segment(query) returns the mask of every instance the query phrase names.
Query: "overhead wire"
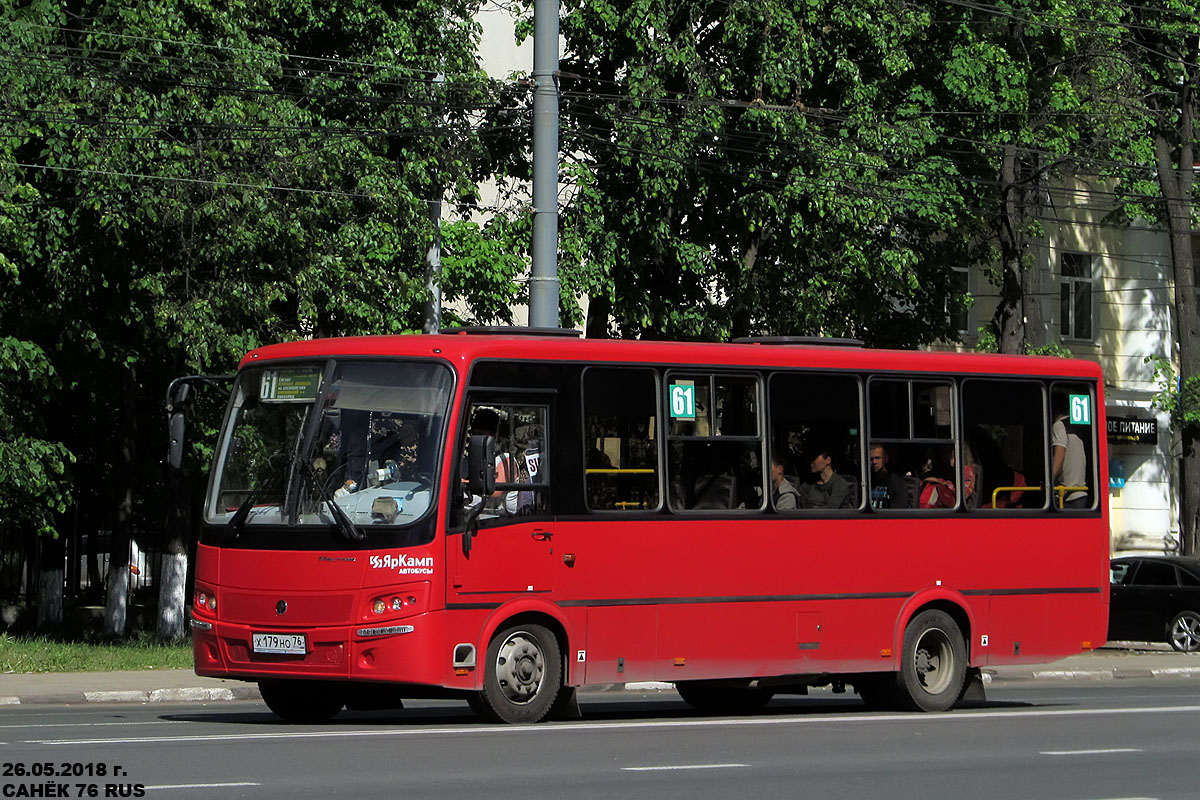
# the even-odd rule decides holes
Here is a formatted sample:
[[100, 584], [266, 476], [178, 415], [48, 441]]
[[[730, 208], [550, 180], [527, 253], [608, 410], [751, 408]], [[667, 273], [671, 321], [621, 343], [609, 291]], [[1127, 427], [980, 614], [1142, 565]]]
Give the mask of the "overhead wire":
[[[990, 185], [990, 182], [977, 179], [969, 179], [948, 175], [934, 175], [936, 176], [925, 175], [916, 170], [912, 170], [907, 174], [928, 178], [951, 181], [956, 180], [968, 180], [973, 181], [980, 185], [985, 186]], [[842, 160], [839, 165], [856, 169], [876, 170], [881, 168], [881, 165], [873, 163], [863, 163], [847, 160]], [[824, 110], [804, 109], [803, 113], [818, 116], [824, 114], [826, 119], [838, 119]], [[668, 104], [674, 102], [683, 104], [687, 101], [683, 99], [675, 100], [667, 98], [653, 98], [648, 101], [660, 104]], [[740, 101], [722, 101], [718, 100], [717, 103], [731, 107], [744, 108], [750, 104]], [[734, 133], [723, 132], [715, 135], [725, 136], [729, 142], [735, 142], [738, 135], [754, 136], [752, 133], [743, 134], [739, 132]], [[726, 152], [735, 153], [740, 152], [748, 154], [755, 152], [747, 148], [740, 148], [728, 145], [724, 148]], [[994, 147], [1002, 146], [995, 143], [982, 142], [960, 139], [959, 141]], [[636, 100], [626, 95], [614, 95], [610, 99], [618, 99], [625, 102], [630, 102]], [[1117, 162], [1110, 162], [1108, 166], [1119, 166], [1129, 168], [1137, 168], [1137, 165], [1128, 165]], [[634, 118], [634, 121], [640, 124], [666, 124]], [[149, 41], [169, 41], [167, 40], [156, 40], [145, 37], [134, 37], [122, 36], [122, 38], [137, 39], [141, 39]], [[593, 134], [584, 134], [590, 135], [593, 141], [603, 144], [605, 143], [603, 139]], [[785, 149], [781, 149], [781, 155], [796, 155], [799, 151], [789, 151]], [[289, 93], [268, 89], [268, 92], [284, 96], [289, 96]], [[722, 173], [729, 177], [738, 177], [737, 173], [726, 170]], [[274, 55], [272, 51], [256, 51], [247, 49], [246, 52], [252, 52], [262, 54], [269, 54]], [[661, 154], [655, 154], [649, 151], [643, 150], [639, 152], [644, 155], [657, 155], [661, 158]], [[115, 63], [123, 66], [125, 63], [118, 60], [109, 59], [109, 63]], [[365, 63], [363, 62], [345, 62], [338, 60], [330, 59], [338, 64], [353, 63]], [[420, 101], [412, 104], [424, 107], [426, 101]], [[1152, 202], [1156, 199], [1152, 197], [1147, 197], [1143, 199], [1148, 202]], [[346, 96], [356, 100], [364, 100], [359, 96]], [[517, 111], [522, 110], [515, 107], [512, 107], [505, 110]], [[708, 168], [712, 174], [717, 174], [722, 171], [713, 171], [713, 168]], [[994, 214], [997, 212], [991, 211], [981, 211], [981, 213], [990, 214]], [[893, 154], [887, 153], [876, 153], [876, 155], [886, 156]], [[489, 109], [471, 108], [472, 111], [487, 110]], [[508, 126], [509, 129], [515, 129], [524, 126]], [[408, 135], [421, 135], [423, 133], [413, 132]], [[849, 117], [841, 117], [840, 121], [847, 121]], [[1036, 151], [1028, 150], [1024, 150], [1032, 154], [1037, 154]], [[176, 44], [185, 45], [190, 45], [193, 43], [181, 43], [177, 42]], [[854, 186], [855, 184], [852, 182], [845, 184], [848, 186]], [[563, 96], [570, 96], [570, 92], [566, 91]], [[367, 131], [364, 135], [371, 135], [371, 131]], [[459, 110], [464, 110], [467, 108], [461, 106]], [[774, 183], [777, 188], [782, 184]], [[393, 132], [385, 135], [397, 135]], [[418, 69], [413, 72], [423, 72]], [[429, 71], [424, 71], [424, 74], [429, 74]], [[970, 153], [970, 155], [979, 155], [976, 153]], [[896, 174], [903, 174], [902, 170]], [[430, 131], [424, 131], [425, 135]], [[630, 150], [630, 152], [638, 152], [634, 150]], [[1145, 167], [1148, 170], [1153, 168]], [[369, 65], [374, 67], [379, 65]], [[215, 88], [225, 88], [219, 86]], [[324, 129], [326, 133], [329, 129]], [[863, 184], [859, 184], [860, 189]], [[216, 48], [219, 49], [228, 49], [226, 48]], [[370, 98], [373, 100], [379, 98]], [[763, 185], [772, 185], [764, 183]], [[896, 172], [893, 167], [892, 171]]]

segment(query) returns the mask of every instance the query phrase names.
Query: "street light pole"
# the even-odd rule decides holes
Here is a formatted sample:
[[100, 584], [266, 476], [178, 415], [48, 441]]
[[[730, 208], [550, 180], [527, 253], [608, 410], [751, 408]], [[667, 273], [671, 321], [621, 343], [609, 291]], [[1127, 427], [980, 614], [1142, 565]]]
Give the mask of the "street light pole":
[[558, 74], [559, 0], [534, 0], [534, 51], [533, 80], [535, 85], [533, 112], [533, 207], [532, 258], [529, 327], [555, 328], [559, 326], [559, 289], [557, 273], [559, 132]]

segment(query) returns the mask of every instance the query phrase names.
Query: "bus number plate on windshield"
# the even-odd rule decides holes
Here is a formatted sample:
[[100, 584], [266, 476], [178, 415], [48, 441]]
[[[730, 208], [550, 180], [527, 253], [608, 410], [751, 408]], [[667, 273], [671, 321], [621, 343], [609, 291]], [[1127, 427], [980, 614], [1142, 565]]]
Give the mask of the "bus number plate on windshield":
[[257, 653], [280, 654], [296, 654], [303, 655], [307, 653], [305, 638], [303, 634], [252, 633], [252, 640], [253, 651]]

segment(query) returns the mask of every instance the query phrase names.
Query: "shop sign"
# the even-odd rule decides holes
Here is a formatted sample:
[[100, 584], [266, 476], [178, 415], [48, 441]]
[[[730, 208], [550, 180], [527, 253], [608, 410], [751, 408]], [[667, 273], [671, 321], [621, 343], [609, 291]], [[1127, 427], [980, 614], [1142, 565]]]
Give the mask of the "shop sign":
[[1157, 419], [1143, 419], [1128, 417], [1120, 417], [1108, 416], [1107, 421], [1107, 439], [1110, 444], [1134, 444], [1157, 445]]

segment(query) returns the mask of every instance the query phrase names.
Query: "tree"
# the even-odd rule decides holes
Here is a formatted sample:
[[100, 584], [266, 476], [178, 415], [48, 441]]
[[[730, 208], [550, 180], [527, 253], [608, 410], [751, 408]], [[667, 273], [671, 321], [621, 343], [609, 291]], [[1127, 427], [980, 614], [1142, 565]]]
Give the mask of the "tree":
[[[1196, 222], [1195, 199], [1197, 84], [1200, 56], [1200, 16], [1194, 3], [1167, 0], [1148, 6], [1124, 10], [1118, 34], [1113, 37], [1113, 56], [1108, 63], [1111, 80], [1120, 90], [1114, 93], [1115, 104], [1125, 112], [1106, 121], [1110, 134], [1112, 163], [1105, 173], [1118, 179], [1127, 214], [1151, 219], [1167, 229], [1170, 245], [1175, 312], [1173, 320], [1178, 356], [1178, 374], [1187, 388], [1200, 376], [1200, 327], [1193, 245]], [[1180, 408], [1184, 423], [1177, 426], [1182, 438], [1180, 524], [1183, 553], [1200, 553], [1200, 429], [1187, 417], [1194, 409]]]
[[[59, 377], [40, 348], [33, 343], [0, 336], [0, 519], [15, 530], [30, 530], [39, 537], [47, 554], [62, 553], [57, 520], [72, 500], [68, 469], [75, 458], [63, 444], [46, 439], [42, 408], [60, 385]], [[38, 624], [57, 624], [63, 619], [63, 567], [61, 559], [46, 558], [43, 562], [38, 591]]]
[[244, 351], [262, 342], [316, 335], [396, 332], [418, 328], [424, 296], [423, 260], [432, 232], [426, 213], [428, 198], [445, 194], [464, 204], [475, 198], [476, 141], [471, 126], [489, 91], [475, 63], [474, 0], [396, 6], [358, 0], [333, 6], [265, 0], [227, 6], [180, 0], [148, 5], [128, 0], [38, 1], [0, 11], [0, 26], [7, 34], [0, 86], [10, 158], [0, 168], [7, 203], [0, 208], [1, 254], [15, 267], [0, 299], [0, 329], [41, 348], [64, 384], [47, 403], [47, 439], [78, 456], [77, 501], [99, 528], [114, 530], [107, 630], [115, 636], [124, 633], [128, 534], [162, 526], [160, 455], [166, 450], [160, 402], [168, 380], [181, 374], [230, 370]]
[[999, 352], [1022, 353], [1052, 344], [1030, 336], [1025, 320], [1040, 328], [1039, 304], [1027, 302], [1032, 246], [1046, 235], [1042, 223], [1050, 211], [1047, 195], [1052, 182], [1080, 173], [1095, 171], [1093, 153], [1105, 136], [1094, 123], [1095, 115], [1107, 113], [1111, 90], [1100, 67], [1110, 56], [1112, 24], [1120, 12], [1112, 4], [1087, 0], [1065, 4], [1049, 0], [1020, 0], [997, 7], [953, 2], [941, 13], [942, 35], [931, 39], [930, 65], [945, 75], [939, 103], [946, 113], [942, 145], [970, 180], [966, 190], [977, 213], [974, 263], [999, 264], [994, 277], [1001, 296], [990, 324]]
[[566, 45], [561, 76], [567, 198], [561, 222], [563, 283], [590, 297], [588, 332], [637, 337], [720, 338], [769, 333], [857, 336], [871, 342], [910, 344], [949, 334], [946, 310], [951, 284], [949, 264], [956, 263], [963, 239], [943, 234], [955, 228], [963, 204], [954, 163], [929, 152], [938, 135], [926, 111], [931, 95], [912, 56], [928, 32], [931, 14], [921, 8], [867, 0], [848, 3], [667, 3], [655, 0], [621, 3], [565, 2], [561, 28]]

